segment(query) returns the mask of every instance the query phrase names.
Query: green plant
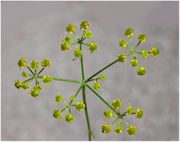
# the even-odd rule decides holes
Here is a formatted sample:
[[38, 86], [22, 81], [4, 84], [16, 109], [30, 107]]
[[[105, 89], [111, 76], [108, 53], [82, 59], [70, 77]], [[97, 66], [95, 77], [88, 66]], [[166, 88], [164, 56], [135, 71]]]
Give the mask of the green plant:
[[[75, 120], [73, 113], [76, 113], [72, 109], [74, 108], [78, 111], [84, 111], [86, 117], [88, 132], [88, 140], [92, 140], [93, 135], [89, 118], [88, 113], [88, 107], [86, 99], [86, 89], [88, 89], [109, 108], [105, 110], [102, 114], [108, 119], [113, 119], [111, 123], [107, 123], [103, 124], [101, 129], [102, 133], [108, 133], [113, 130], [116, 134], [121, 134], [126, 130], [129, 135], [137, 135], [137, 130], [136, 126], [130, 124], [124, 119], [127, 117], [133, 115], [137, 118], [143, 117], [144, 111], [140, 108], [135, 108], [132, 104], [128, 104], [126, 110], [122, 110], [122, 98], [113, 99], [111, 104], [103, 98], [104, 97], [97, 92], [102, 87], [101, 82], [107, 79], [105, 74], [101, 74], [102, 72], [117, 63], [123, 63], [127, 61], [127, 58], [131, 56], [130, 65], [136, 69], [137, 75], [142, 76], [146, 74], [147, 70], [145, 67], [139, 65], [139, 62], [137, 58], [138, 55], [147, 58], [149, 54], [155, 57], [159, 54], [159, 49], [156, 47], [154, 47], [149, 50], [144, 49], [139, 51], [139, 45], [147, 41], [147, 36], [143, 34], [139, 34], [137, 39], [138, 43], [134, 45], [133, 44], [134, 29], [128, 28], [124, 31], [124, 35], [128, 38], [119, 40], [119, 46], [127, 50], [126, 52], [117, 55], [116, 59], [98, 71], [87, 78], [85, 78], [84, 64], [83, 55], [83, 50], [89, 50], [91, 54], [96, 51], [98, 46], [97, 46], [96, 42], [92, 41], [87, 44], [86, 39], [92, 39], [93, 35], [89, 28], [91, 24], [87, 21], [83, 21], [80, 25], [80, 28], [83, 34], [79, 36], [77, 33], [77, 29], [76, 25], [72, 24], [68, 24], [66, 28], [66, 36], [62, 42], [60, 48], [63, 52], [67, 52], [73, 48], [74, 48], [74, 56], [73, 60], [79, 60], [81, 67], [81, 80], [75, 80], [65, 79], [57, 77], [53, 77], [49, 75], [41, 75], [46, 68], [50, 67], [52, 63], [49, 59], [44, 58], [41, 62], [41, 69], [39, 61], [33, 60], [30, 65], [27, 62], [26, 58], [22, 57], [18, 62], [20, 69], [27, 68], [30, 73], [23, 71], [21, 76], [28, 79], [22, 81], [16, 80], [15, 85], [17, 89], [21, 88], [26, 89], [30, 89], [30, 84], [34, 79], [34, 85], [29, 92], [34, 98], [40, 95], [40, 91], [44, 84], [49, 84], [53, 81], [62, 81], [66, 82], [79, 84], [79, 87], [72, 97], [70, 96], [69, 100], [64, 100], [63, 96], [59, 92], [54, 100], [58, 103], [64, 104], [64, 108], [60, 109], [58, 108], [54, 110], [53, 114], [54, 118], [59, 119], [64, 119], [67, 123], [71, 123]], [[82, 100], [77, 101], [77, 98], [81, 91], [82, 93]], [[121, 124], [125, 123], [126, 127]]]

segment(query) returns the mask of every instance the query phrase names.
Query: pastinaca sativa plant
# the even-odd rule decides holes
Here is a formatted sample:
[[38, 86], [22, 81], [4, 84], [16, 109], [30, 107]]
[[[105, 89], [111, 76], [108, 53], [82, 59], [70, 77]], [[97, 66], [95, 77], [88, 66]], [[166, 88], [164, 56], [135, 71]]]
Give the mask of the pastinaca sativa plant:
[[[55, 108], [54, 112], [51, 113], [53, 117], [58, 120], [64, 120], [68, 123], [72, 123], [74, 120], [74, 113], [77, 113], [72, 109], [74, 108], [78, 111], [84, 111], [86, 119], [88, 132], [88, 140], [92, 140], [93, 134], [88, 113], [88, 107], [86, 97], [86, 89], [88, 89], [110, 109], [105, 109], [102, 114], [105, 118], [110, 120], [101, 126], [101, 133], [109, 133], [112, 131], [117, 134], [121, 134], [125, 131], [130, 135], [136, 135], [138, 130], [136, 126], [128, 123], [126, 117], [133, 115], [137, 118], [142, 118], [144, 113], [142, 107], [136, 107], [129, 103], [127, 105], [125, 110], [122, 110], [123, 103], [121, 98], [116, 98], [110, 102], [104, 99], [103, 95], [99, 95], [99, 91], [102, 87], [101, 82], [107, 79], [105, 74], [103, 74], [103, 71], [109, 68], [113, 65], [117, 63], [123, 63], [127, 62], [127, 59], [130, 58], [130, 65], [135, 69], [138, 76], [144, 76], [148, 70], [143, 66], [141, 66], [137, 57], [140, 56], [144, 57], [145, 59], [150, 55], [153, 57], [157, 57], [160, 52], [158, 48], [154, 46], [150, 49], [143, 49], [141, 50], [139, 46], [143, 43], [147, 41], [147, 35], [140, 33], [137, 38], [138, 43], [133, 45], [134, 29], [130, 28], [125, 29], [124, 34], [126, 38], [119, 40], [119, 47], [127, 50], [126, 52], [119, 54], [115, 57], [115, 60], [110, 63], [90, 76], [86, 78], [84, 69], [83, 50], [89, 50], [91, 54], [96, 51], [98, 47], [97, 43], [94, 41], [90, 41], [93, 37], [93, 33], [90, 29], [91, 24], [87, 21], [83, 21], [80, 25], [81, 34], [79, 36], [77, 33], [77, 28], [75, 24], [67, 24], [65, 36], [60, 45], [60, 51], [67, 52], [72, 49], [74, 56], [72, 61], [76, 60], [80, 62], [81, 72], [81, 80], [76, 80], [66, 79], [59, 77], [54, 77], [50, 75], [42, 75], [43, 71], [48, 68], [53, 64], [49, 59], [45, 58], [40, 62], [36, 60], [31, 61], [31, 63], [28, 63], [25, 57], [20, 58], [18, 62], [18, 66], [22, 69], [28, 69], [22, 72], [22, 77], [27, 79], [23, 81], [15, 80], [15, 87], [18, 89], [22, 88], [26, 90], [30, 89], [28, 93], [33, 97], [39, 97], [44, 84], [47, 85], [54, 81], [60, 81], [79, 84], [76, 92], [67, 100], [64, 99], [60, 92], [57, 92], [56, 98], [54, 98], [57, 103], [61, 104], [65, 107], [59, 108]], [[82, 96], [82, 100], [77, 99], [81, 92]]]

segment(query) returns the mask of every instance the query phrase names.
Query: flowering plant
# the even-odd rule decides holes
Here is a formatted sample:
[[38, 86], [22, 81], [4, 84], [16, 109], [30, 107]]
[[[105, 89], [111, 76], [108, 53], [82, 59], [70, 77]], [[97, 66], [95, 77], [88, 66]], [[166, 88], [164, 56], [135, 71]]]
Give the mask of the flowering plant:
[[[40, 62], [34, 59], [29, 65], [25, 57], [20, 58], [18, 62], [18, 66], [22, 69], [26, 68], [30, 72], [24, 71], [22, 73], [22, 77], [27, 79], [23, 81], [15, 80], [15, 87], [18, 89], [22, 88], [26, 90], [30, 89], [29, 94], [33, 97], [38, 97], [42, 88], [44, 84], [47, 85], [54, 81], [62, 81], [66, 82], [79, 84], [79, 87], [72, 97], [70, 97], [69, 100], [65, 100], [62, 95], [58, 92], [55, 99], [56, 103], [60, 103], [64, 104], [64, 108], [56, 108], [52, 114], [54, 118], [60, 120], [64, 119], [68, 123], [72, 123], [75, 119], [73, 114], [77, 112], [71, 110], [74, 108], [80, 112], [84, 111], [86, 117], [88, 132], [88, 140], [92, 140], [93, 134], [89, 118], [88, 111], [88, 107], [86, 97], [86, 89], [88, 89], [102, 101], [109, 109], [104, 110], [102, 114], [106, 119], [113, 120], [102, 125], [101, 130], [102, 133], [109, 133], [112, 131], [117, 134], [121, 134], [125, 131], [130, 135], [136, 135], [138, 131], [135, 125], [129, 124], [125, 118], [133, 115], [138, 119], [143, 117], [144, 113], [142, 107], [136, 107], [129, 103], [124, 111], [122, 109], [123, 102], [121, 98], [114, 99], [111, 103], [105, 99], [98, 91], [102, 88], [101, 82], [107, 80], [106, 75], [102, 73], [105, 70], [117, 63], [122, 63], [127, 62], [128, 57], [130, 57], [130, 65], [136, 69], [137, 75], [142, 76], [146, 74], [147, 70], [144, 66], [140, 66], [139, 61], [136, 57], [141, 56], [146, 59], [150, 54], [153, 57], [157, 57], [160, 53], [159, 49], [155, 46], [148, 50], [140, 50], [139, 45], [147, 41], [147, 36], [144, 34], [139, 34], [138, 38], [138, 43], [133, 46], [134, 29], [130, 28], [125, 29], [124, 34], [126, 37], [126, 39], [119, 39], [119, 47], [126, 49], [126, 52], [117, 55], [114, 61], [113, 61], [98, 71], [87, 78], [85, 78], [84, 64], [83, 55], [83, 50], [89, 50], [91, 54], [96, 51], [98, 47], [96, 41], [87, 42], [87, 39], [91, 40], [93, 38], [93, 34], [90, 28], [91, 24], [87, 21], [83, 21], [80, 25], [81, 35], [77, 35], [77, 29], [76, 25], [72, 24], [68, 24], [66, 28], [66, 36], [62, 41], [60, 45], [60, 51], [67, 52], [73, 48], [73, 52], [74, 56], [73, 60], [79, 60], [81, 67], [81, 80], [75, 80], [67, 79], [56, 77], [51, 76], [47, 74], [45, 75], [41, 75], [43, 71], [47, 68], [51, 67], [52, 63], [49, 59], [45, 58]], [[78, 100], [77, 98], [81, 91], [83, 100]], [[34, 80], [34, 85], [32, 84]]]

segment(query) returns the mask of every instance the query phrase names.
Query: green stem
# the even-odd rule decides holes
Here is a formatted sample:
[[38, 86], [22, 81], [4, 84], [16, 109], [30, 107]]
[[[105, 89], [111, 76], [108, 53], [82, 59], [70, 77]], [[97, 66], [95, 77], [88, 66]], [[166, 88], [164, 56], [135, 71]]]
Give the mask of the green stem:
[[27, 66], [28, 70], [34, 75], [34, 72], [30, 69], [31, 68]]
[[117, 62], [118, 62], [118, 59], [115, 60], [106, 66], [104, 67], [94, 74], [87, 79], [86, 80], [85, 82], [88, 82], [94, 77], [103, 71], [111, 66]]
[[38, 75], [46, 68], [42, 68], [37, 74]]
[[98, 98], [102, 101], [114, 112], [119, 116], [120, 115], [109, 103], [105, 100], [103, 99], [105, 98], [103, 98], [92, 88], [87, 84], [86, 85]]
[[22, 82], [27, 82], [33, 79], [33, 78], [34, 77], [30, 78]]
[[119, 118], [117, 118], [110, 124], [114, 124]]
[[135, 52], [141, 55], [142, 53], [139, 51], [135, 50]]
[[[51, 78], [56, 81], [61, 81], [75, 83], [80, 84], [81, 82], [77, 80], [72, 80], [66, 79], [55, 77]], [[43, 78], [43, 76], [38, 76], [38, 78]]]
[[[82, 81], [82, 86], [83, 84], [82, 91], [83, 102], [85, 105], [85, 113], [86, 119], [88, 130], [88, 140], [91, 141], [92, 140], [91, 136], [92, 134], [90, 122], [88, 114], [88, 111], [86, 99], [85, 87], [84, 82], [85, 78], [84, 71], [83, 56], [82, 54], [80, 61], [81, 61], [81, 67]], [[82, 43], [80, 43], [80, 48], [82, 51]]]
[[[83, 86], [81, 85], [77, 91], [74, 96], [75, 96], [75, 99], [77, 97], [78, 93], [79, 93]], [[70, 101], [69, 105], [70, 104], [71, 105], [73, 101]]]
[[140, 40], [135, 47], [135, 49], [138, 47], [141, 42]]
[[122, 116], [126, 116], [127, 112], [123, 112], [125, 113], [122, 113]]
[[99, 78], [95, 78], [88, 81], [88, 82], [95, 81], [93, 80], [97, 81], [101, 79], [100, 76]]
[[[72, 105], [73, 101], [70, 101], [66, 107], [61, 110], [62, 113], [66, 108], [67, 108], [71, 106], [74, 106]], [[74, 96], [77, 97], [77, 96], [82, 88], [82, 84], [78, 89]]]
[[88, 44], [83, 42], [82, 43], [82, 44], [88, 46]]
[[37, 75], [37, 70], [35, 70], [35, 75], [34, 73], [35, 79], [35, 84], [37, 85], [38, 84]]

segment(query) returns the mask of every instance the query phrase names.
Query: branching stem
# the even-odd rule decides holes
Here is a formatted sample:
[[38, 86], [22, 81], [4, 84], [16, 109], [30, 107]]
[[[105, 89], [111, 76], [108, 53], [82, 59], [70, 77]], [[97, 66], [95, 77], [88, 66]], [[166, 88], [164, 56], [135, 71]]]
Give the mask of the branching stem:
[[120, 115], [122, 115], [118, 113], [105, 99], [104, 101], [104, 98], [99, 95], [94, 89], [87, 84], [86, 86], [100, 99], [102, 101], [114, 112], [119, 116]]
[[[81, 84], [82, 83], [78, 80], [75, 80], [65, 79], [57, 77], [53, 77], [52, 79], [56, 81], [61, 81], [73, 83]], [[38, 78], [43, 78], [43, 76], [38, 76]]]
[[87, 79], [86, 80], [85, 82], [88, 82], [94, 77], [100, 73], [108, 68], [114, 64], [118, 62], [118, 59], [115, 60], [106, 66], [104, 67], [94, 74]]
[[[83, 54], [81, 57], [81, 61], [80, 59], [81, 63], [81, 68], [82, 82], [83, 87], [82, 88], [82, 92], [83, 102], [85, 105], [85, 114], [87, 123], [88, 131], [88, 138], [90, 142], [92, 139], [91, 137], [92, 135], [91, 127], [89, 118], [88, 113], [88, 109], [86, 99], [85, 86], [84, 82], [85, 80], [84, 69], [83, 58]], [[80, 44], [80, 48], [82, 51], [82, 44], [80, 41], [79, 46]], [[81, 38], [81, 42], [83, 39], [84, 38]]]

